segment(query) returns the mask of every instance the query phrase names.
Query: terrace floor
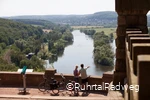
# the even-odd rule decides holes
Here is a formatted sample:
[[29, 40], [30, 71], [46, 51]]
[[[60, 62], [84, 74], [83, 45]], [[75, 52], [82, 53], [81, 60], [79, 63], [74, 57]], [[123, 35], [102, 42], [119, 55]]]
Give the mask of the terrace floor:
[[37, 88], [29, 88], [29, 92], [25, 95], [24, 96], [21, 92], [20, 94], [18, 88], [4, 87], [0, 87], [0, 100], [27, 100], [27, 99], [30, 100], [40, 100], [44, 99], [45, 100], [45, 99], [54, 100], [124, 100], [122, 96], [122, 95], [123, 94], [118, 91], [110, 91], [107, 93], [101, 92], [103, 93], [98, 92], [100, 93], [94, 93], [90, 92], [87, 94], [82, 93], [84, 92], [79, 92], [79, 96], [75, 96], [71, 95], [70, 91], [60, 91], [59, 95], [57, 96], [53, 96], [51, 95], [51, 91], [49, 92], [44, 92], [44, 93], [39, 91]]

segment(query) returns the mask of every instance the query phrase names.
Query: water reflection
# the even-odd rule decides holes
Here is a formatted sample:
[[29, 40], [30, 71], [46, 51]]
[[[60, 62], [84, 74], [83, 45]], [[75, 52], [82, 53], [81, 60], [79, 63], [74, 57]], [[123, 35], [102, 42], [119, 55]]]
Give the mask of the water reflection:
[[98, 69], [104, 72], [111, 71], [115, 68], [112, 66], [104, 66], [96, 64], [95, 64], [97, 69]]

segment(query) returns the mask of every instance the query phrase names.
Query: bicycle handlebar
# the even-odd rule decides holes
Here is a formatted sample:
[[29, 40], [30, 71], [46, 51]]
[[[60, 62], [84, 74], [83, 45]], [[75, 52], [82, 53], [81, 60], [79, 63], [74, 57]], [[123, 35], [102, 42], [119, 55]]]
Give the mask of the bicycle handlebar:
[[43, 79], [47, 79], [45, 75], [43, 75]]
[[64, 75], [62, 73], [60, 74], [63, 79], [65, 79]]

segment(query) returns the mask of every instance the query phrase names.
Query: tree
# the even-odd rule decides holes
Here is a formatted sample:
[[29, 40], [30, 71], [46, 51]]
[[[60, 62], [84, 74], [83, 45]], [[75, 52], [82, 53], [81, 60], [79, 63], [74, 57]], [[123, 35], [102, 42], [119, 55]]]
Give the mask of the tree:
[[27, 48], [23, 50], [23, 53], [27, 54], [31, 52], [31, 49], [29, 48]]
[[30, 60], [26, 59], [24, 59], [20, 61], [20, 66], [19, 64], [20, 68], [23, 68], [23, 66], [27, 66], [27, 68], [32, 68], [30, 67], [31, 65], [31, 64]]
[[3, 49], [7, 48], [6, 47], [6, 45], [3, 41], [1, 44], [0, 42], [0, 47]]
[[65, 45], [63, 45], [65, 44], [60, 41], [56, 41], [58, 42], [54, 43], [54, 47], [57, 51], [58, 52], [62, 51], [63, 50], [64, 50]]
[[72, 41], [73, 37], [73, 36], [70, 32], [66, 32], [62, 35], [62, 39], [68, 41], [68, 42]]
[[48, 43], [48, 47], [49, 51], [52, 50], [52, 49], [54, 45], [53, 41], [49, 41]]
[[92, 29], [88, 30], [89, 29], [81, 29], [79, 30], [87, 35], [94, 35], [96, 31]]
[[113, 42], [114, 37], [112, 32], [109, 37], [110, 37], [110, 42]]
[[106, 34], [105, 36], [104, 32], [97, 32], [99, 33], [95, 33], [94, 36], [94, 61], [98, 64], [106, 66], [113, 66], [113, 62], [114, 56], [112, 49], [110, 45], [110, 39]]
[[20, 52], [16, 51], [12, 51], [11, 57], [11, 61], [14, 63], [15, 63], [16, 66], [19, 66], [20, 65], [20, 61], [26, 58], [24, 54]]

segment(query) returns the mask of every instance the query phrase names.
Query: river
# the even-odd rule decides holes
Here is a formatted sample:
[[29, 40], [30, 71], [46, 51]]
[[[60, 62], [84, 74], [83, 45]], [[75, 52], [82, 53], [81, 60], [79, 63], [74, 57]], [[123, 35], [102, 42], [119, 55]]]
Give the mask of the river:
[[[57, 69], [57, 72], [60, 73], [72, 74], [75, 67], [77, 65], [78, 65], [80, 70], [80, 64], [84, 64], [86, 66], [84, 67], [90, 66], [90, 67], [87, 71], [88, 75], [97, 75], [102, 76], [103, 73], [107, 71], [112, 71], [113, 69], [114, 68], [107, 66], [109, 67], [105, 66], [98, 66], [94, 64], [93, 53], [94, 46], [93, 44], [93, 40], [90, 36], [86, 35], [83, 32], [82, 34], [79, 30], [75, 30], [72, 32], [74, 39], [74, 40], [73, 44], [66, 47], [62, 56], [60, 58], [59, 56], [57, 61], [53, 63], [54, 68]], [[112, 46], [115, 47], [115, 43], [113, 41]]]

